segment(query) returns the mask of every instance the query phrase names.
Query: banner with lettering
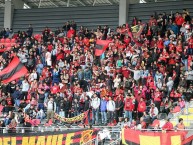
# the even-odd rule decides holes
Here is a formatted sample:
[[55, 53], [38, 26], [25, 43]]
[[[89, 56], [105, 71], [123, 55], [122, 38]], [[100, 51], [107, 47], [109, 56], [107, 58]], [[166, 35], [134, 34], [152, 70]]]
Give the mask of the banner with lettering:
[[84, 112], [77, 116], [71, 118], [67, 118], [59, 116], [57, 113], [55, 113], [54, 118], [62, 122], [71, 123], [73, 123], [78, 122], [83, 120], [87, 117], [88, 113], [88, 111], [87, 111], [85, 112]]
[[142, 131], [127, 129], [123, 129], [122, 132], [122, 144], [125, 145], [182, 145], [183, 140], [185, 140], [185, 137], [187, 133], [186, 131], [180, 131], [174, 132], [176, 131], [170, 131], [165, 133], [153, 131], [152, 132]]
[[11, 134], [0, 134], [0, 145], [81, 145], [95, 138], [96, 138], [97, 134], [99, 130], [95, 129], [90, 129], [84, 130], [86, 129], [76, 130], [70, 130], [70, 129], [66, 131], [48, 132], [28, 133], [23, 134], [19, 133]]

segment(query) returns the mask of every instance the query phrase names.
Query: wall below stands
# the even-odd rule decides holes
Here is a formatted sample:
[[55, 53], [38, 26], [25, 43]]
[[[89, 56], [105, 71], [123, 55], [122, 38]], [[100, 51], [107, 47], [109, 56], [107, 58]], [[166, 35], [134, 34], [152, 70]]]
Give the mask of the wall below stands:
[[64, 22], [73, 20], [77, 23], [78, 27], [82, 25], [89, 28], [90, 29], [95, 28], [99, 25], [107, 25], [107, 23], [110, 27], [115, 29], [117, 25], [118, 27], [119, 7], [117, 6], [97, 6], [93, 7], [80, 7], [60, 8], [30, 9], [16, 9], [14, 10], [13, 21], [13, 28], [15, 33], [19, 30], [26, 31], [26, 28], [27, 30], [29, 24], [33, 24], [34, 32], [37, 33], [41, 32], [45, 27], [46, 26], [47, 26], [52, 29], [53, 32], [58, 27], [62, 27], [64, 24]]
[[158, 15], [161, 12], [166, 12], [167, 14], [167, 15], [171, 13], [171, 11], [174, 13], [178, 11], [178, 12], [182, 13], [182, 12], [185, 7], [189, 11], [191, 16], [193, 16], [193, 8], [192, 10], [193, 5], [193, 1], [191, 0], [185, 0], [183, 1], [177, 1], [165, 2], [149, 3], [131, 4], [129, 6], [128, 17], [129, 15], [129, 23], [131, 23], [134, 16], [135, 16], [139, 19], [140, 19], [144, 22], [148, 22], [150, 18], [150, 16], [154, 14], [154, 12], [157, 12]]
[[0, 31], [3, 27], [4, 29], [4, 9], [0, 9]]

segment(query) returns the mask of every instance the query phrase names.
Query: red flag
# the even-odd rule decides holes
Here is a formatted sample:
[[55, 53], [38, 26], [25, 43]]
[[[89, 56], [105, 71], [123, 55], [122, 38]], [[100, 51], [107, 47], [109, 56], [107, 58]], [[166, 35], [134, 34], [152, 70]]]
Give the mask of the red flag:
[[[128, 34], [129, 36], [136, 45], [141, 47], [142, 45], [143, 44], [137, 41], [139, 40], [136, 40], [136, 38], [140, 36], [145, 26], [145, 24], [141, 25], [138, 32], [134, 33], [131, 32], [133, 31], [128, 29]], [[135, 38], [134, 37], [135, 35]]]
[[21, 77], [27, 74], [28, 71], [24, 65], [22, 64], [17, 56], [15, 56], [9, 65], [4, 69], [0, 72], [0, 77], [2, 82], [4, 83], [8, 83]]
[[111, 41], [107, 40], [101, 40], [97, 39], [95, 47], [95, 56], [101, 56], [108, 47], [108, 46]]

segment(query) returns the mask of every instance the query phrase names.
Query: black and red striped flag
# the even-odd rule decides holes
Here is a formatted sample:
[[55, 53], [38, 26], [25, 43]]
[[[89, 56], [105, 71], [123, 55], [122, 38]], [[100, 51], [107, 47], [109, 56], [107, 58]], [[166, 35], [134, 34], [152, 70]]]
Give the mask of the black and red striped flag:
[[95, 47], [95, 56], [101, 56], [108, 47], [108, 46], [111, 41], [107, 40], [101, 40], [97, 39]]
[[8, 83], [17, 79], [21, 77], [26, 75], [28, 72], [27, 68], [22, 64], [17, 56], [15, 56], [7, 67], [0, 72], [0, 77], [2, 82], [4, 83]]

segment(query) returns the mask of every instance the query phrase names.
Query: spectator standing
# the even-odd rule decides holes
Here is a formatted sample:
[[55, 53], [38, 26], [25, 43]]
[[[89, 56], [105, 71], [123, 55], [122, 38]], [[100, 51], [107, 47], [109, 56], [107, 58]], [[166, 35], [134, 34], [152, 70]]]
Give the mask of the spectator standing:
[[114, 121], [115, 105], [114, 99], [113, 101], [111, 97], [109, 97], [109, 101], [107, 103], [107, 107], [108, 117], [110, 125], [112, 125]]
[[22, 97], [25, 101], [27, 98], [28, 92], [30, 88], [30, 86], [27, 80], [26, 79], [25, 77], [24, 80], [22, 82]]
[[138, 111], [138, 119], [140, 119], [143, 115], [143, 114], [146, 110], [146, 104], [144, 100], [142, 99], [144, 98], [140, 98], [140, 102], [139, 100], [137, 111]]
[[54, 101], [53, 97], [51, 97], [46, 105], [47, 109], [47, 121], [48, 123], [51, 118], [52, 122], [54, 122], [54, 114], [56, 111], [56, 103]]
[[131, 96], [127, 95], [125, 99], [124, 105], [125, 117], [125, 118], [129, 118], [130, 122], [132, 121], [132, 115], [134, 108], [133, 100], [132, 100]]
[[92, 100], [91, 100], [92, 114], [92, 124], [98, 124], [99, 114], [100, 101], [100, 97], [99, 99], [98, 96], [95, 94], [94, 93]]
[[118, 122], [120, 117], [124, 116], [123, 115], [123, 109], [124, 105], [123, 100], [121, 94], [119, 94], [116, 99], [115, 102], [115, 116], [116, 122]]
[[100, 108], [101, 114], [102, 124], [106, 124], [107, 122], [107, 102], [105, 98], [105, 96], [103, 96], [100, 103]]

